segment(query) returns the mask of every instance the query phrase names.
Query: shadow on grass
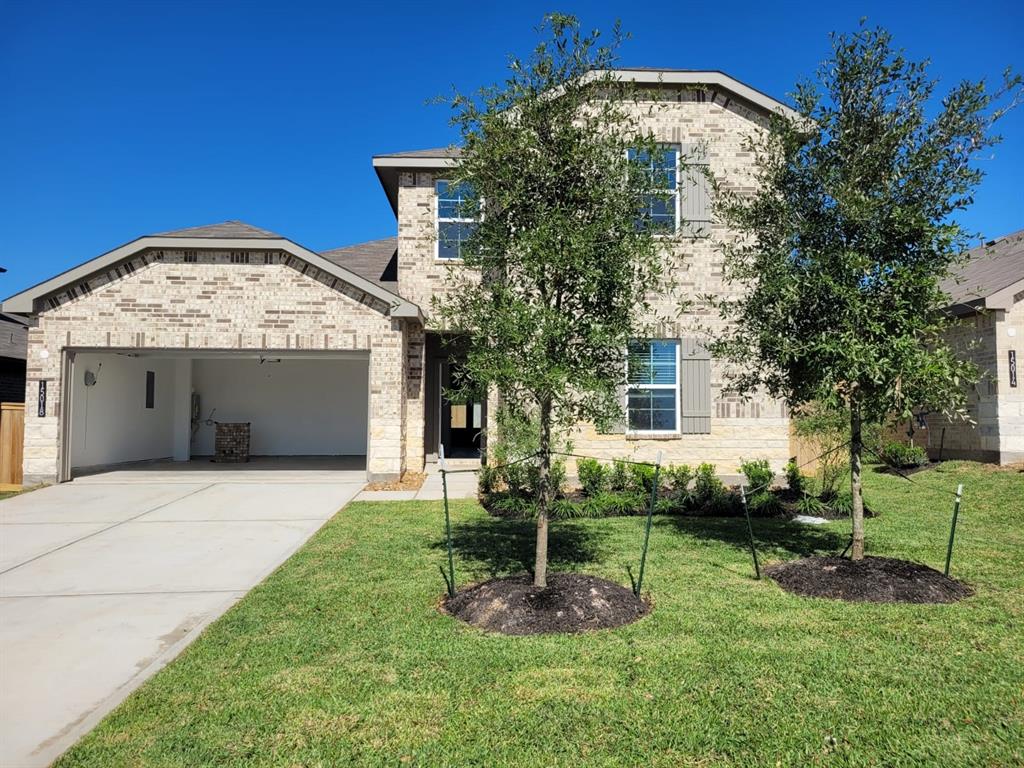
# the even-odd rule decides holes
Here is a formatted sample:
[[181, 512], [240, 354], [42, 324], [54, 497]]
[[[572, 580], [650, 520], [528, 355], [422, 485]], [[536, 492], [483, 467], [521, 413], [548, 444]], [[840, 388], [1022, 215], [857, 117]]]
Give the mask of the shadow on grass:
[[[849, 539], [847, 535], [830, 529], [781, 520], [763, 520], [754, 519], [752, 523], [755, 545], [760, 555], [775, 557], [806, 557], [821, 554], [837, 554], [846, 547]], [[737, 549], [749, 552], [749, 542], [746, 524], [744, 517], [710, 518], [674, 516], [657, 518], [655, 524], [663, 530], [668, 528], [698, 539], [719, 541]]]
[[[531, 520], [513, 520], [487, 517], [488, 518], [452, 524], [453, 551], [461, 558], [483, 564], [491, 577], [524, 571], [533, 572], [536, 538], [536, 524]], [[548, 564], [553, 569], [563, 568], [595, 562], [603, 558], [603, 544], [608, 534], [594, 526], [584, 526], [555, 522], [549, 527]], [[445, 550], [446, 544], [443, 538], [433, 544], [434, 548]]]

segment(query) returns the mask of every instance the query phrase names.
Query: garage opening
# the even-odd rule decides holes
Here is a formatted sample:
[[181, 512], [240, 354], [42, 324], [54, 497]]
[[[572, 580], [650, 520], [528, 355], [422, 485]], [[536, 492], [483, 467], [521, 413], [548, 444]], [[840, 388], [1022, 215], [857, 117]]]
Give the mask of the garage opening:
[[[232, 460], [224, 446], [234, 445], [240, 454], [233, 459], [251, 458], [251, 465], [266, 469], [274, 459], [291, 469], [307, 458], [310, 465], [327, 466], [322, 459], [335, 459], [339, 468], [365, 470], [368, 428], [368, 355], [364, 353], [315, 354], [281, 353], [192, 353], [133, 350], [117, 352], [76, 351], [67, 374], [71, 378], [66, 457], [67, 478], [140, 462], [192, 462], [196, 464]], [[217, 440], [218, 424], [223, 434], [219, 452]], [[236, 443], [227, 443], [224, 435], [232, 435]]]

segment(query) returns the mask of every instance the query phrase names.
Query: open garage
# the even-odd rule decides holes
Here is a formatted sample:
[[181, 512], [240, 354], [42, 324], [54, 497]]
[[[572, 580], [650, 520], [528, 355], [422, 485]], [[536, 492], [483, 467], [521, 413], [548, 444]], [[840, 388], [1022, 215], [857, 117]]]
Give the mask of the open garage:
[[[368, 429], [369, 355], [361, 352], [327, 353], [155, 350], [75, 350], [64, 375], [69, 378], [64, 458], [67, 478], [132, 463], [166, 460], [180, 462], [236, 461], [247, 458], [290, 457], [320, 457], [348, 457], [350, 466], [365, 466]], [[218, 429], [223, 439], [218, 447]]]

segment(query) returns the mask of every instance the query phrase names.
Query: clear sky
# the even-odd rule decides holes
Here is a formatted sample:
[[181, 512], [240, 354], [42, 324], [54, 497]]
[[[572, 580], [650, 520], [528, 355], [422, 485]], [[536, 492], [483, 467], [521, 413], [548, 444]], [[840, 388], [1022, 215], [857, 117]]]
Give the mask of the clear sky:
[[[268, 229], [317, 250], [395, 234], [395, 220], [370, 164], [372, 154], [447, 145], [455, 139], [444, 107], [425, 103], [455, 86], [464, 91], [502, 78], [507, 53], [526, 53], [536, 39], [534, 28], [546, 10], [576, 13], [587, 25], [607, 30], [617, 16], [634, 36], [623, 51], [621, 64], [721, 70], [781, 99], [828, 54], [828, 32], [854, 30], [861, 15], [890, 29], [913, 58], [930, 58], [946, 89], [962, 78], [997, 78], [1007, 65], [1024, 72], [1024, 3], [1017, 1], [931, 2], [731, 2], [708, 3], [515, 2], [374, 3], [151, 0], [54, 3], [46, 0], [0, 0], [0, 264], [10, 271], [0, 277], [0, 295], [6, 296], [143, 234], [236, 218]], [[1000, 124], [1005, 141], [984, 164], [988, 176], [962, 222], [992, 238], [1024, 227], [1024, 106]]]

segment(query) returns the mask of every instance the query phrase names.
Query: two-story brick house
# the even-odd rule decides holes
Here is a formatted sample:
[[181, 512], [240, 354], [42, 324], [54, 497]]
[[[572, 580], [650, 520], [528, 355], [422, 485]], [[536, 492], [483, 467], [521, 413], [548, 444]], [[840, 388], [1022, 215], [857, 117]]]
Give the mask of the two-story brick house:
[[[8, 299], [2, 309], [30, 317], [24, 471], [27, 481], [67, 480], [82, 468], [156, 459], [185, 460], [214, 453], [214, 422], [250, 423], [252, 455], [364, 457], [369, 478], [387, 478], [424, 467], [444, 444], [448, 455], [474, 456], [488, 420], [487, 403], [449, 404], [443, 390], [454, 364], [431, 317], [431, 299], [449, 289], [448, 269], [458, 268], [459, 238], [467, 223], [458, 219], [445, 174], [458, 160], [457, 151], [442, 149], [377, 155], [372, 162], [397, 221], [396, 237], [316, 253], [276, 234], [235, 221], [141, 237]], [[722, 473], [734, 473], [741, 458], [766, 457], [778, 468], [788, 456], [788, 421], [784, 404], [763, 397], [745, 402], [722, 392], [723, 367], [703, 351], [695, 327], [715, 325], [714, 315], [696, 306], [641, 344], [653, 363], [649, 380], [631, 382], [625, 395], [623, 428], [607, 435], [581, 424], [574, 440], [578, 450], [596, 455], [649, 457], [662, 450], [668, 462], [714, 462]], [[655, 103], [637, 106], [672, 160], [697, 152], [720, 182], [739, 187], [752, 184], [751, 157], [743, 148], [743, 136], [760, 129], [768, 113], [789, 108], [721, 72], [621, 69], [619, 75], [661, 91]], [[677, 290], [656, 300], [674, 318], [681, 299], [727, 291], [714, 241], [723, 234], [709, 214], [708, 193], [700, 174], [691, 174], [671, 189], [678, 236], [665, 238], [665, 253]]]

